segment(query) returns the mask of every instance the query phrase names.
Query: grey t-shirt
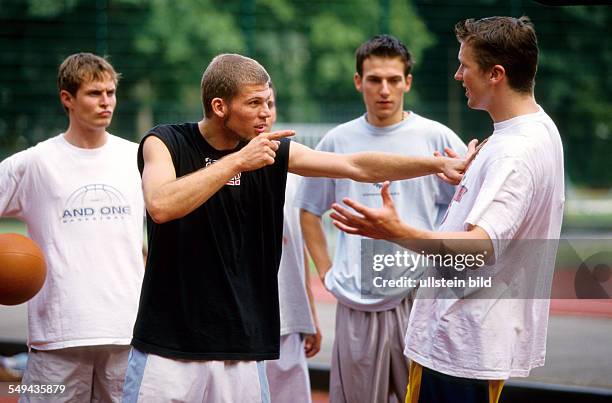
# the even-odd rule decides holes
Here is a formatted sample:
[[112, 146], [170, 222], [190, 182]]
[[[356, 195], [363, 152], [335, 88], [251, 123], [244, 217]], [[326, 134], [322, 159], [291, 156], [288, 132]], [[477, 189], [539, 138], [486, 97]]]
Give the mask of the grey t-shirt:
[[[350, 153], [368, 151], [375, 151], [418, 156], [432, 156], [435, 150], [443, 152], [444, 147], [449, 147], [461, 154], [466, 153], [466, 146], [452, 130], [441, 124], [411, 112], [402, 122], [386, 127], [377, 127], [368, 123], [364, 115], [356, 119], [338, 126], [327, 133], [317, 146], [318, 150], [340, 153]], [[373, 311], [392, 309], [409, 293], [410, 289], [401, 289], [396, 293], [378, 298], [363, 298], [361, 294], [361, 237], [339, 232], [333, 264], [325, 279], [326, 286], [341, 303], [358, 310]], [[392, 182], [390, 192], [401, 218], [409, 224], [422, 229], [432, 230], [438, 226], [454, 193], [454, 187], [442, 181], [434, 175]], [[344, 179], [314, 178], [303, 178], [295, 202], [297, 206], [319, 216], [328, 211], [333, 202], [341, 202], [345, 196], [371, 207], [380, 207], [382, 203], [380, 193], [381, 184], [362, 183]]]

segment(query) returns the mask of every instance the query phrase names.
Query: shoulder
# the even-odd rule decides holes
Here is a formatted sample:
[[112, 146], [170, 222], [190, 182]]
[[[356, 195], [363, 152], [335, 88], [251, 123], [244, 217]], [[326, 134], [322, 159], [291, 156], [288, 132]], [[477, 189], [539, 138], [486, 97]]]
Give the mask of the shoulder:
[[62, 140], [59, 135], [40, 142], [33, 146], [13, 154], [1, 161], [2, 172], [5, 174], [20, 176], [24, 175], [29, 167], [36, 165], [43, 164], [45, 160], [48, 160], [51, 155], [57, 155], [60, 151], [60, 144]]
[[193, 139], [193, 127], [196, 123], [184, 123], [180, 124], [166, 124], [158, 125], [148, 130], [140, 142], [141, 148], [147, 139], [152, 136], [159, 138], [164, 143], [168, 149], [173, 150], [183, 148], [186, 143], [191, 143]]
[[109, 141], [112, 145], [121, 149], [131, 151], [135, 151], [138, 147], [138, 143], [129, 140], [112, 134], [109, 134]]
[[354, 134], [356, 130], [363, 130], [365, 126], [364, 125], [365, 120], [364, 120], [363, 116], [352, 120], [338, 125], [333, 128], [326, 133], [324, 137], [336, 138]]
[[432, 133], [436, 134], [443, 137], [457, 137], [457, 134], [451, 129], [442, 123], [432, 119], [427, 118], [415, 113], [416, 112], [411, 112], [412, 117], [417, 125], [418, 125]]
[[445, 147], [449, 147], [460, 154], [464, 153], [467, 149], [467, 148], [463, 140], [451, 129], [445, 125], [437, 121], [424, 117], [413, 112], [411, 112], [410, 122], [406, 122], [412, 130], [418, 132], [418, 136], [425, 136], [428, 140], [429, 144], [432, 144], [437, 150], [442, 151]]
[[495, 142], [500, 144], [500, 154], [507, 157], [519, 158], [520, 159], [530, 156], [535, 158], [539, 155], [542, 157], [547, 157], [543, 151], [551, 152], [555, 148], [554, 139], [558, 136], [558, 132], [551, 132], [550, 128], [544, 121], [536, 120], [528, 120], [520, 123], [514, 126], [510, 130], [502, 132], [499, 136], [494, 136]]
[[192, 123], [183, 123], [179, 124], [163, 124], [155, 126], [149, 130], [145, 136], [153, 134], [159, 137], [166, 138], [179, 137], [187, 135], [191, 130]]
[[54, 154], [61, 150], [63, 145], [65, 144], [65, 140], [62, 139], [62, 134], [60, 134], [42, 141], [33, 146], [32, 146], [15, 154], [8, 158], [13, 158], [21, 160], [27, 159], [30, 160], [44, 159], [47, 154], [52, 153]]
[[322, 138], [317, 148], [326, 151], [332, 151], [338, 147], [342, 148], [342, 144], [347, 143], [345, 142], [353, 143], [357, 140], [359, 136], [367, 132], [367, 128], [365, 124], [365, 120], [363, 116], [360, 117], [336, 126], [327, 132]]
[[342, 133], [348, 130], [353, 130], [356, 128], [364, 129], [365, 125], [365, 114], [354, 119], [340, 124], [331, 129], [328, 133]]

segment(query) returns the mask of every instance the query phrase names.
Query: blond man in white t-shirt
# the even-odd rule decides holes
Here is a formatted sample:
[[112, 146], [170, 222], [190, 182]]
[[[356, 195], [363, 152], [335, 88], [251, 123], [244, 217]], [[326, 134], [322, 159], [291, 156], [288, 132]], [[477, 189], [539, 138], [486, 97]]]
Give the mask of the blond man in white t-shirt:
[[[336, 203], [333, 218], [337, 227], [349, 233], [390, 240], [425, 255], [484, 256], [485, 264], [470, 272], [491, 275], [493, 287], [474, 287], [462, 290], [463, 294], [453, 296], [449, 289], [421, 287], [414, 305], [407, 332], [405, 354], [411, 359], [410, 380], [406, 402], [415, 403], [437, 402], [498, 402], [505, 378], [516, 376], [526, 377], [531, 369], [544, 364], [549, 301], [546, 297], [554, 267], [555, 243], [539, 241], [559, 239], [564, 203], [563, 150], [559, 133], [554, 123], [536, 102], [534, 96], [534, 80], [537, 66], [538, 50], [534, 28], [528, 18], [493, 17], [479, 20], [470, 19], [458, 23], [454, 28], [460, 45], [458, 69], [454, 78], [463, 83], [469, 108], [488, 111], [494, 123], [494, 130], [465, 174], [449, 207], [447, 215], [438, 231], [420, 231], [399, 219], [390, 195], [388, 182], [382, 187], [383, 208], [372, 209], [348, 199], [344, 202], [360, 214], [355, 214]], [[520, 291], [535, 284], [535, 291], [527, 295]]]
[[59, 97], [70, 121], [67, 130], [9, 157], [0, 163], [0, 216], [17, 218], [25, 223], [29, 234], [43, 249], [47, 266], [46, 281], [39, 293], [28, 302], [28, 344], [30, 351], [22, 384], [28, 387], [32, 385], [63, 385], [63, 393], [42, 396], [22, 394], [21, 401], [42, 399], [57, 402], [120, 401], [144, 269], [142, 253], [144, 206], [140, 176], [136, 165], [137, 144], [112, 135], [106, 131], [111, 122], [116, 103], [116, 91], [119, 75], [106, 59], [90, 53], [78, 53], [67, 57], [59, 68], [58, 79]]

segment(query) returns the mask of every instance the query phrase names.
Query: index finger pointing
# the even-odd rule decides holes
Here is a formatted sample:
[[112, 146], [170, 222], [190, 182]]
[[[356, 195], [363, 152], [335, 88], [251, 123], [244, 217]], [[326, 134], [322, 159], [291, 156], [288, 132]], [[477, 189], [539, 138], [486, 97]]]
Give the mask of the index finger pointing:
[[295, 131], [293, 130], [284, 130], [280, 131], [277, 131], [265, 134], [269, 140], [277, 140], [283, 138], [290, 137], [295, 135]]

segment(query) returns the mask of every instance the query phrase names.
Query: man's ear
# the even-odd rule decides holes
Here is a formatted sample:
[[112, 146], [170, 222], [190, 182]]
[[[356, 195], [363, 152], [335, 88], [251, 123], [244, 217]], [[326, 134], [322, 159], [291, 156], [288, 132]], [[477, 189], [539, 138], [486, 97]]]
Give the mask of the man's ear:
[[499, 65], [495, 65], [491, 68], [490, 75], [490, 80], [495, 83], [500, 82], [505, 78], [505, 69], [503, 66]]
[[362, 79], [360, 75], [356, 72], [355, 71], [354, 77], [354, 81], [355, 87], [357, 90], [357, 91], [362, 92]]
[[72, 104], [74, 97], [66, 90], [61, 90], [60, 93], [60, 100], [65, 110], [69, 110], [72, 105]]
[[408, 92], [410, 91], [413, 77], [412, 74], [408, 74], [405, 78], [406, 82], [406, 86], [405, 87], [404, 92]]
[[211, 102], [212, 111], [216, 116], [220, 118], [224, 118], [226, 116], [228, 109], [227, 105], [223, 99], [221, 98], [213, 98]]

